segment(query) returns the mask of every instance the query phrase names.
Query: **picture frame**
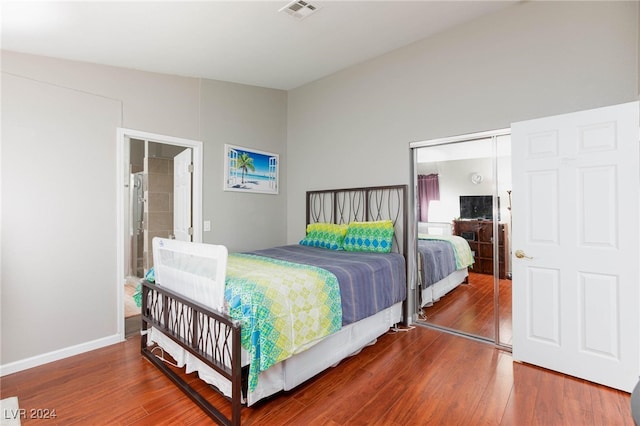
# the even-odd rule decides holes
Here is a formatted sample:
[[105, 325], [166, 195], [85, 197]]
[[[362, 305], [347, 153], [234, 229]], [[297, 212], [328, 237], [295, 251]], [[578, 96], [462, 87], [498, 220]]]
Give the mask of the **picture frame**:
[[224, 169], [224, 191], [231, 191], [252, 193], [275, 194], [279, 194], [279, 154], [272, 153], [234, 145], [225, 144]]

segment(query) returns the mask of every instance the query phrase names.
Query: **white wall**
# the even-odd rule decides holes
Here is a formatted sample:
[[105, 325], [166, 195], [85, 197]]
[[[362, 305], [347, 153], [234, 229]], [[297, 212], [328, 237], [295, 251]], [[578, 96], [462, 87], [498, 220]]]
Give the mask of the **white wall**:
[[[120, 126], [141, 131], [203, 141], [204, 158], [203, 219], [212, 221], [212, 231], [203, 233], [203, 241], [227, 245], [231, 250], [265, 247], [284, 243], [286, 230], [286, 92], [229, 83], [150, 73], [2, 51], [2, 204], [1, 315], [2, 344], [0, 356], [3, 374], [111, 343], [117, 339], [117, 287], [121, 282], [116, 275], [116, 128]], [[223, 193], [223, 143], [237, 144], [281, 154], [281, 193], [276, 195]]]
[[288, 242], [296, 242], [304, 233], [304, 198], [306, 190], [337, 187], [410, 183], [409, 142], [509, 127], [515, 121], [637, 100], [638, 93], [638, 2], [523, 2], [312, 83], [289, 92], [288, 129]]
[[[204, 234], [204, 242], [218, 242], [226, 245], [230, 251], [251, 250], [286, 244], [286, 228], [287, 158], [285, 146], [286, 142], [286, 92], [277, 90], [209, 80], [202, 80], [202, 136], [206, 143], [204, 154], [204, 179], [205, 183], [204, 218], [212, 221], [212, 232]], [[224, 165], [224, 144], [238, 145], [279, 154], [279, 191], [278, 195], [229, 192], [223, 191]]]
[[120, 124], [121, 104], [113, 100], [9, 75], [2, 75], [2, 266], [1, 273], [2, 365], [82, 344], [97, 345], [115, 342], [114, 337], [117, 331], [117, 303], [115, 239], [116, 213], [114, 207], [116, 199], [115, 176], [115, 128]]
[[[434, 173], [439, 175], [440, 200], [433, 203], [429, 210], [429, 222], [445, 222], [449, 223], [460, 217], [460, 210], [459, 195], [492, 195], [495, 183], [500, 203], [500, 222], [509, 224], [510, 220], [510, 211], [509, 192], [512, 188], [511, 156], [498, 155], [495, 159], [497, 181], [494, 181], [493, 175], [494, 159], [486, 156], [475, 158], [416, 163], [417, 174], [429, 174]], [[483, 175], [483, 181], [478, 184], [472, 183], [471, 176], [476, 173]], [[424, 156], [428, 158], [431, 147], [418, 148], [422, 152], [427, 152]], [[510, 143], [510, 139], [502, 143]]]
[[116, 100], [122, 103], [122, 126], [127, 128], [190, 139], [200, 140], [199, 121], [199, 80], [175, 76], [143, 72], [119, 68], [10, 52], [2, 50], [2, 74], [13, 74], [69, 89]]

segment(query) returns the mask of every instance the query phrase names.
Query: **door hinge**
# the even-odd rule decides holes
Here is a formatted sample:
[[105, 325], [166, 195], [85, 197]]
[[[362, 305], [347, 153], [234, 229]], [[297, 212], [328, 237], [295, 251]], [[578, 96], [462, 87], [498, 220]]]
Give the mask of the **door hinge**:
[[189, 236], [190, 234], [192, 237], [193, 233], [193, 227], [189, 227], [187, 230]]
[[188, 166], [188, 171], [189, 173], [193, 173], [194, 171], [194, 167], [193, 163], [190, 163]]

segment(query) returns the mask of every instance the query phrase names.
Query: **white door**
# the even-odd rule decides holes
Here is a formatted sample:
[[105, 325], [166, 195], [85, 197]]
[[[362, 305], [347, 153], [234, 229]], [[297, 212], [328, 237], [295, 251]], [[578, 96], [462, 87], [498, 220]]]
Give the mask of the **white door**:
[[181, 241], [192, 241], [192, 202], [191, 198], [192, 186], [192, 173], [193, 169], [192, 162], [192, 150], [188, 147], [174, 158], [174, 198], [173, 202], [174, 210], [174, 238]]
[[639, 164], [639, 108], [636, 102], [512, 124], [513, 208], [513, 359], [533, 364], [615, 388], [630, 392], [637, 381], [640, 369], [639, 332], [639, 204], [640, 189]]

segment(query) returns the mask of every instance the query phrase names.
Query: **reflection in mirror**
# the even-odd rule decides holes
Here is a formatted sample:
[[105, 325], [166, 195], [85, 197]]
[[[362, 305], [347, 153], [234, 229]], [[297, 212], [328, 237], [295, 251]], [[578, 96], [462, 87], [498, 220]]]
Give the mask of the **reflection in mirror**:
[[511, 271], [510, 267], [511, 177], [510, 138], [508, 134], [480, 139], [458, 141], [415, 148], [415, 169], [417, 181], [416, 208], [418, 237], [417, 246], [419, 320], [431, 325], [487, 340], [506, 346], [511, 346]]

